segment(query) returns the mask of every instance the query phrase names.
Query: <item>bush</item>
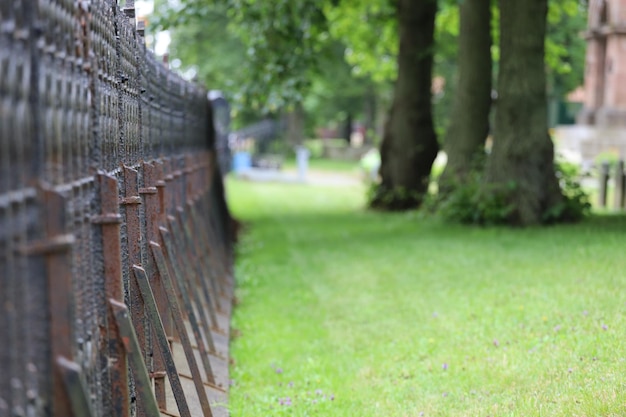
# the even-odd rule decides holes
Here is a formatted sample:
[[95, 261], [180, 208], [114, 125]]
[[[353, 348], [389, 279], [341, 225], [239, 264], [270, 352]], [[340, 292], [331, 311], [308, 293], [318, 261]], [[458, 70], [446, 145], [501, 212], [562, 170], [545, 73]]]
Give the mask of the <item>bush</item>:
[[437, 205], [437, 211], [443, 218], [449, 221], [471, 224], [487, 225], [507, 223], [515, 207], [510, 201], [512, 195], [516, 189], [516, 184], [512, 182], [503, 187], [489, 186], [483, 185], [482, 174], [475, 171], [470, 174], [469, 180], [463, 184], [452, 187], [452, 191], [444, 199], [439, 201]]
[[600, 167], [604, 163], [608, 163], [610, 171], [614, 171], [620, 158], [618, 151], [606, 151], [599, 154], [594, 158], [595, 166]]
[[588, 194], [584, 191], [578, 179], [580, 178], [580, 169], [577, 164], [561, 161], [555, 163], [555, 169], [563, 197], [562, 202], [550, 208], [544, 213], [543, 217], [544, 223], [565, 222], [573, 222], [578, 221], [590, 214], [591, 210], [591, 205]]
[[[482, 173], [474, 171], [470, 176], [469, 180], [463, 184], [455, 186], [445, 199], [439, 200], [436, 205], [438, 213], [447, 220], [457, 222], [482, 225], [505, 224], [510, 222], [510, 217], [515, 209], [512, 198], [517, 189], [517, 184], [511, 182], [503, 186], [488, 186], [483, 183]], [[546, 224], [561, 222], [570, 222], [579, 221], [590, 213], [591, 207], [588, 194], [583, 190], [578, 180], [579, 174], [579, 169], [577, 165], [565, 162], [555, 162], [556, 173], [563, 198], [561, 202], [547, 209], [542, 216], [542, 222]]]

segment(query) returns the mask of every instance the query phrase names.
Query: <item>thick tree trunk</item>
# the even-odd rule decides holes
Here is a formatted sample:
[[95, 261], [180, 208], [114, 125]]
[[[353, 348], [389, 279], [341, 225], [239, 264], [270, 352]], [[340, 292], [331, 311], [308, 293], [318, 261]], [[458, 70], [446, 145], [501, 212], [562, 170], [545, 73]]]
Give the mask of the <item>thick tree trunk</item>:
[[553, 146], [548, 133], [546, 91], [546, 79], [544, 59], [544, 40], [546, 32], [547, 0], [500, 0], [501, 25], [500, 68], [498, 80], [498, 101], [495, 121], [494, 144], [487, 166], [486, 179], [488, 192], [509, 187], [513, 191], [509, 198], [514, 208], [509, 218], [513, 224], [532, 225], [542, 222], [542, 217], [549, 209], [562, 202], [562, 195], [555, 175]]
[[491, 0], [464, 0], [460, 6], [460, 27], [458, 65], [458, 80], [450, 123], [445, 138], [443, 146], [448, 158], [446, 167], [439, 182], [440, 193], [445, 195], [468, 179], [468, 175], [472, 169], [480, 169], [484, 158], [484, 145], [489, 129], [489, 116], [491, 105], [492, 66], [491, 49]]
[[432, 70], [434, 46], [434, 26], [437, 7], [437, 0], [396, 0], [399, 32], [398, 76], [394, 91], [394, 98], [381, 145], [381, 166], [380, 171], [382, 182], [377, 193], [372, 202], [372, 207], [397, 210], [411, 209], [419, 206], [428, 187], [428, 182], [432, 164], [438, 152], [438, 143], [433, 127], [431, 97]]

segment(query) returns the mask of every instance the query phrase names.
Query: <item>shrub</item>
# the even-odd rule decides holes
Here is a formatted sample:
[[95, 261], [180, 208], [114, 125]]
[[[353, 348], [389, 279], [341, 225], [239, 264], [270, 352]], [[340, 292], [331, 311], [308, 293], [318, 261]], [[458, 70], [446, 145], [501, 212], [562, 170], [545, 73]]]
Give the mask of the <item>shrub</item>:
[[608, 163], [610, 169], [612, 172], [615, 168], [620, 158], [619, 153], [613, 150], [609, 150], [601, 153], [597, 155], [594, 159], [595, 165], [597, 167], [601, 166], [604, 163]]
[[563, 198], [560, 203], [546, 210], [543, 216], [544, 223], [565, 222], [573, 222], [578, 221], [591, 213], [591, 205], [588, 194], [584, 191], [579, 181], [580, 175], [580, 169], [578, 165], [568, 162], [560, 161], [555, 163], [555, 170]]
[[[470, 176], [469, 180], [461, 184], [457, 184], [446, 197], [438, 201], [437, 210], [440, 215], [447, 220], [457, 222], [482, 225], [503, 224], [510, 222], [510, 216], [516, 210], [511, 198], [518, 188], [516, 183], [511, 182], [503, 186], [490, 186], [483, 183], [482, 175], [475, 170]], [[563, 198], [559, 203], [547, 209], [542, 216], [542, 223], [572, 222], [579, 221], [590, 213], [591, 207], [588, 194], [583, 190], [578, 180], [579, 176], [579, 169], [577, 165], [565, 162], [555, 162], [556, 173]]]
[[507, 223], [515, 205], [510, 203], [512, 195], [517, 187], [514, 182], [501, 186], [488, 186], [483, 183], [481, 173], [475, 171], [470, 174], [468, 181], [450, 188], [453, 190], [443, 199], [439, 201], [437, 210], [442, 217], [449, 221], [471, 224], [487, 225]]

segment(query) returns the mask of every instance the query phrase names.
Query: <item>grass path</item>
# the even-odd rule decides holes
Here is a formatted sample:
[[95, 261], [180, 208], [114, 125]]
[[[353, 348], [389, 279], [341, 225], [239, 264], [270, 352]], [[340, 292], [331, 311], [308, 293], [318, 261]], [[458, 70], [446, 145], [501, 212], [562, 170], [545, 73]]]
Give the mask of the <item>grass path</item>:
[[235, 310], [233, 325], [241, 334], [232, 342], [231, 352], [234, 359], [230, 404], [232, 416], [626, 416], [626, 255], [626, 218], [598, 217], [582, 225], [520, 230], [471, 228], [447, 225], [412, 214], [382, 214], [363, 211], [363, 189], [251, 183], [230, 180], [227, 185], [233, 214], [250, 225], [240, 247], [237, 268], [239, 306]]

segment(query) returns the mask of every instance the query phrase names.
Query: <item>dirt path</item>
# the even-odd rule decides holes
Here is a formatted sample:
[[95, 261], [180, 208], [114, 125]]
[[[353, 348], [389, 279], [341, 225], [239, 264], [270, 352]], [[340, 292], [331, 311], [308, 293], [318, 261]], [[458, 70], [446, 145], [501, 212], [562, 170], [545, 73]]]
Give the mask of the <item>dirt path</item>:
[[314, 170], [309, 170], [305, 178], [300, 178], [297, 171], [293, 170], [276, 171], [255, 169], [251, 169], [235, 174], [240, 178], [251, 181], [268, 182], [276, 182], [299, 183], [318, 186], [358, 186], [363, 185], [363, 181], [358, 172], [333, 172]]

